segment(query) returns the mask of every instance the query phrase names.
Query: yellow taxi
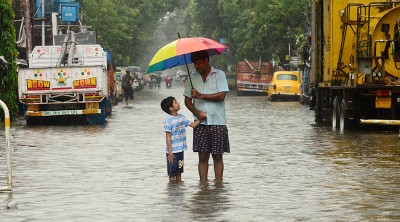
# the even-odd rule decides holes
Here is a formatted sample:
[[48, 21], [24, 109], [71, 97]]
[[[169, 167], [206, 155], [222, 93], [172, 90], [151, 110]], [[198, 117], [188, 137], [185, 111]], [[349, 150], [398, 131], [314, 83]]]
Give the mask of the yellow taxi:
[[298, 100], [300, 96], [300, 90], [301, 85], [300, 76], [298, 72], [296, 71], [276, 71], [273, 75], [273, 76], [272, 80], [268, 89], [268, 97], [271, 101], [282, 100]]

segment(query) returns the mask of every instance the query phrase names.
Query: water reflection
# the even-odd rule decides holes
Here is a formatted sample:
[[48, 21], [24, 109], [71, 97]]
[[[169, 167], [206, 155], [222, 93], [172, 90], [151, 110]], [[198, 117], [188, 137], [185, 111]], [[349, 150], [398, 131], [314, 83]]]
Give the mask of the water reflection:
[[168, 211], [172, 211], [171, 215], [169, 215], [174, 218], [170, 218], [172, 220], [166, 220], [169, 221], [175, 221], [172, 219], [175, 218], [181, 218], [181, 219], [190, 217], [187, 210], [189, 204], [186, 199], [187, 193], [184, 182], [179, 182], [169, 181], [167, 184], [167, 191], [168, 197], [166, 202], [167, 204]]
[[230, 207], [229, 193], [223, 181], [214, 181], [216, 182], [201, 183], [196, 187], [197, 191], [195, 192], [190, 200], [190, 211], [192, 214], [192, 219], [197, 220], [212, 220], [216, 218], [224, 218], [224, 213], [227, 212]]
[[332, 212], [341, 212], [341, 217], [346, 218], [356, 218], [361, 221], [382, 221], [384, 217], [389, 221], [398, 221], [400, 218], [400, 212], [397, 206], [400, 202], [399, 191], [400, 178], [398, 173], [400, 168], [400, 142], [395, 134], [387, 134], [387, 132], [345, 132], [344, 134], [319, 127], [321, 134], [320, 138], [315, 140], [315, 145], [319, 151], [316, 152], [318, 158], [325, 163], [325, 168], [330, 169], [325, 177], [332, 177], [332, 180], [326, 181], [323, 188], [328, 195], [327, 200], [320, 203], [326, 208], [331, 208]]
[[[12, 124], [14, 154], [13, 158], [14, 190], [12, 194], [0, 194], [0, 204], [4, 205], [15, 200], [19, 203], [15, 210], [7, 210], [0, 207], [0, 221], [118, 221], [326, 221], [400, 221], [400, 173], [400, 142], [396, 133], [378, 132], [346, 132], [342, 134], [327, 127], [315, 127], [313, 112], [296, 102], [270, 102], [264, 97], [236, 97], [234, 92], [228, 94], [226, 104], [231, 146], [231, 153], [224, 155], [224, 180], [221, 185], [212, 181], [205, 185], [200, 184], [197, 169], [198, 155], [189, 149], [185, 154], [185, 171], [182, 183], [168, 183], [165, 164], [165, 134], [162, 127], [165, 116], [159, 106], [161, 100], [171, 94], [183, 105], [182, 87], [174, 87], [170, 89], [148, 90], [136, 94], [133, 110], [117, 106], [105, 126], [37, 126], [27, 127], [22, 120]], [[1, 182], [5, 183], [4, 155], [0, 152]], [[182, 105], [181, 113], [192, 119], [190, 112]], [[192, 143], [192, 128], [187, 132], [189, 148]], [[214, 179], [211, 164], [210, 179]], [[0, 144], [4, 143], [4, 137], [0, 137]]]
[[12, 192], [7, 192], [3, 193], [0, 193], [0, 208], [1, 208], [9, 210], [13, 210], [17, 208], [17, 204], [18, 202], [14, 199], [13, 194]]

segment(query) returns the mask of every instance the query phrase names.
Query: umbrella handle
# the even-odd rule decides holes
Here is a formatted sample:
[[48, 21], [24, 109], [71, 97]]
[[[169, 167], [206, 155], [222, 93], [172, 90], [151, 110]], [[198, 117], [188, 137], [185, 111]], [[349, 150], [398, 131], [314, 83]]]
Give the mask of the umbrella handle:
[[[183, 54], [184, 59], [188, 74], [190, 82], [192, 88], [193, 90], [193, 86], [192, 81], [191, 79], [189, 70], [188, 65], [186, 60], [186, 56], [184, 55]], [[182, 38], [180, 36], [180, 35], [179, 31], [178, 33], [177, 31], [178, 39]]]

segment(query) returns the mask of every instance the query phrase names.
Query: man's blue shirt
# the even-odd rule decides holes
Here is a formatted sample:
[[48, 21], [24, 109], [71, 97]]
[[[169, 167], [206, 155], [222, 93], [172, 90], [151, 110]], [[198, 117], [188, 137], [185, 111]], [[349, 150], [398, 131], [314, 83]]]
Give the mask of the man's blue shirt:
[[[202, 76], [197, 72], [190, 75], [192, 82], [193, 86], [199, 93], [204, 94], [214, 94], [220, 92], [229, 92], [228, 86], [225, 73], [222, 71], [211, 67], [211, 71], [207, 78], [205, 82], [202, 80]], [[209, 125], [226, 125], [225, 106], [224, 101], [210, 101], [199, 99], [194, 99], [193, 102], [196, 109], [207, 113], [207, 118], [200, 124]], [[191, 85], [190, 80], [188, 80], [185, 85], [184, 96], [187, 97], [192, 98], [191, 93], [192, 86]], [[194, 117], [196, 120], [197, 118], [195, 115]]]

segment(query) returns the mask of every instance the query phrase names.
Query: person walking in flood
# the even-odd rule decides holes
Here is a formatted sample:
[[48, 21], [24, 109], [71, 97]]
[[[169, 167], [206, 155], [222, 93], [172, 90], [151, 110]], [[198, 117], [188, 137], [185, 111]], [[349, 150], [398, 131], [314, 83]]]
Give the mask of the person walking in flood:
[[126, 74], [123, 76], [122, 81], [122, 86], [124, 94], [125, 102], [125, 103], [128, 108], [129, 104], [129, 99], [132, 99], [133, 101], [133, 97], [134, 91], [132, 86], [133, 82], [133, 79], [131, 75], [130, 76], [130, 71], [126, 71]]
[[195, 118], [202, 121], [201, 125], [193, 130], [193, 151], [198, 153], [199, 158], [198, 169], [201, 182], [208, 182], [208, 162], [211, 153], [214, 164], [215, 181], [222, 181], [224, 168], [223, 157], [223, 153], [230, 153], [230, 147], [228, 135], [228, 130], [226, 125], [225, 104], [224, 102], [226, 94], [229, 90], [226, 77], [224, 72], [213, 67], [209, 63], [209, 54], [205, 51], [199, 51], [191, 54], [191, 59], [197, 72], [190, 76], [192, 80], [186, 82], [184, 93], [186, 106], [193, 114]]
[[168, 115], [164, 123], [164, 130], [166, 134], [166, 144], [167, 170], [170, 182], [171, 181], [181, 182], [181, 175], [183, 172], [184, 155], [184, 151], [187, 150], [186, 131], [187, 126], [194, 128], [198, 127], [201, 122], [200, 120], [196, 120], [193, 122], [191, 122], [182, 114], [177, 113], [180, 109], [180, 105], [173, 96], [169, 96], [161, 101], [161, 106], [162, 110], [168, 114]]

